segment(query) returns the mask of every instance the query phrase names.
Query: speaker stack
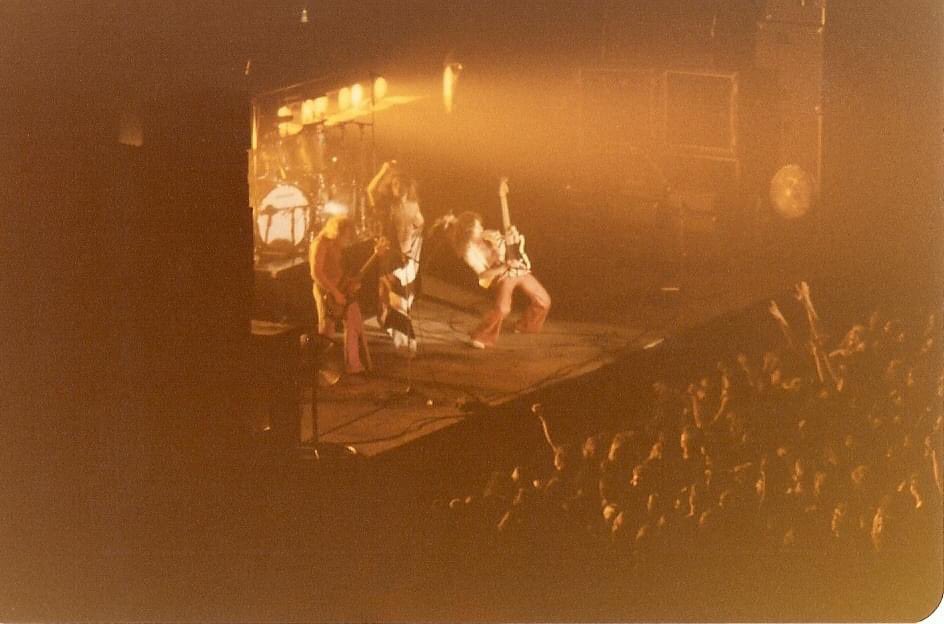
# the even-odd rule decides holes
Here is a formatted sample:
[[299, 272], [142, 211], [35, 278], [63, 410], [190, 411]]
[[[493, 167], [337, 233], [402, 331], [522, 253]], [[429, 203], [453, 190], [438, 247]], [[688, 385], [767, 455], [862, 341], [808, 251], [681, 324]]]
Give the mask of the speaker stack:
[[770, 203], [782, 217], [797, 218], [806, 214], [819, 196], [822, 182], [824, 54], [824, 35], [826, 24], [826, 0], [767, 0], [757, 29], [755, 51], [755, 67], [771, 76], [774, 88], [770, 104], [776, 123], [776, 137], [775, 160], [767, 178], [770, 182]]
[[578, 172], [589, 188], [651, 198], [660, 194], [659, 179], [652, 157], [658, 133], [658, 123], [656, 115], [658, 96], [657, 75], [654, 70], [633, 68], [582, 69], [579, 75], [579, 93]]

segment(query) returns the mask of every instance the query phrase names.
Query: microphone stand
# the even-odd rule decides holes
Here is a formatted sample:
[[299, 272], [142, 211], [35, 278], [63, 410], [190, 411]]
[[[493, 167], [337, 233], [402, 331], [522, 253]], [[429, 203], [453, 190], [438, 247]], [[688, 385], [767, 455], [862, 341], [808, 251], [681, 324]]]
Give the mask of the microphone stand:
[[[407, 363], [406, 388], [401, 392], [391, 395], [390, 400], [393, 396], [404, 397], [419, 396], [427, 405], [431, 404], [431, 399], [427, 396], [418, 392], [414, 386], [413, 367], [413, 362], [416, 352], [410, 349], [410, 344], [408, 339], [407, 345], [407, 349], [411, 351]], [[413, 296], [406, 308], [406, 314], [409, 319], [414, 334], [413, 341], [418, 343], [416, 336], [416, 325], [413, 324], [413, 316], [412, 311], [416, 301], [416, 292]], [[420, 261], [411, 255], [406, 262], [413, 262], [417, 265], [416, 274], [414, 277], [413, 283], [417, 282], [419, 271]], [[416, 253], [417, 255], [421, 254], [423, 239], [421, 235], [418, 239], [419, 243], [419, 249]]]
[[300, 340], [301, 354], [301, 361], [310, 368], [312, 437], [310, 441], [301, 443], [297, 449], [302, 452], [302, 458], [319, 462], [328, 462], [351, 458], [360, 455], [354, 446], [320, 441], [319, 433], [319, 424], [317, 399], [322, 358], [327, 348], [316, 334], [314, 338], [307, 334], [303, 334]]

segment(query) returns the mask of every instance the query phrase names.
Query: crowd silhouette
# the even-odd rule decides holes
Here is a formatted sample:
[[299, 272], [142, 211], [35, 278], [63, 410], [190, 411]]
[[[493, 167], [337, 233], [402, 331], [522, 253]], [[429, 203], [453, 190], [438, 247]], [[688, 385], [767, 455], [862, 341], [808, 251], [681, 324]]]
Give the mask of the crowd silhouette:
[[717, 362], [710, 375], [693, 374], [688, 383], [654, 382], [641, 417], [626, 418], [624, 429], [595, 432], [576, 444], [555, 440], [553, 407], [533, 406], [550, 448], [541, 460], [490, 474], [482, 490], [435, 502], [433, 517], [446, 548], [465, 568], [484, 573], [538, 575], [545, 590], [553, 578], [594, 586], [603, 579], [640, 592], [680, 590], [688, 597], [701, 586], [716, 600], [718, 588], [738, 575], [817, 571], [840, 594], [850, 584], [863, 593], [870, 587], [842, 574], [869, 575], [876, 583], [894, 578], [900, 589], [886, 586], [877, 593], [919, 594], [940, 581], [941, 527], [944, 368], [941, 363], [939, 311], [924, 308], [897, 317], [876, 311], [843, 333], [830, 334], [814, 305], [807, 283], [795, 286], [795, 303], [785, 301], [804, 321], [790, 324], [776, 302], [770, 301], [768, 322], [779, 327], [782, 339], [764, 349]]

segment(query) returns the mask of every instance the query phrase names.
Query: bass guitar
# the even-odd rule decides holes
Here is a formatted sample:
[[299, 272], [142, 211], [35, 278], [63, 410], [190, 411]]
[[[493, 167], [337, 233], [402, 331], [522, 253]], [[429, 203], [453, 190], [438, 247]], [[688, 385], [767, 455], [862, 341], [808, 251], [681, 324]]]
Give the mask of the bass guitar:
[[337, 289], [344, 294], [345, 304], [338, 303], [330, 293], [325, 293], [325, 306], [327, 314], [331, 317], [337, 319], [343, 319], [348, 307], [360, 289], [364, 276], [378, 258], [390, 249], [390, 242], [384, 237], [379, 237], [375, 242], [372, 254], [358, 271], [352, 275], [345, 275], [341, 280]]

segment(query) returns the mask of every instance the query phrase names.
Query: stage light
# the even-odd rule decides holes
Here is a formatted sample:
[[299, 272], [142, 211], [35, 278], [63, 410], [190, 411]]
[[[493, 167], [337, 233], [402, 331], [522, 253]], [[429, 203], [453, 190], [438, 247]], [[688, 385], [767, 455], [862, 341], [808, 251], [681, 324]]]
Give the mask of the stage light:
[[327, 96], [322, 96], [314, 99], [314, 107], [316, 116], [319, 120], [324, 117], [327, 111], [328, 107], [328, 100]]
[[360, 107], [364, 100], [364, 93], [363, 86], [359, 83], [355, 83], [351, 88], [351, 102], [352, 106], [356, 108]]
[[295, 135], [301, 132], [303, 125], [291, 121], [286, 122], [280, 122], [278, 125], [278, 132], [280, 137], [283, 138]]
[[277, 110], [279, 136], [283, 137], [290, 136], [299, 133], [302, 129], [303, 106], [301, 102], [296, 102], [291, 104], [282, 106]]
[[385, 78], [378, 76], [373, 82], [373, 99], [375, 104], [385, 97], [388, 88], [388, 84]]
[[338, 92], [337, 98], [338, 104], [338, 109], [341, 111], [347, 110], [351, 105], [351, 90], [347, 87], [342, 87]]
[[301, 113], [302, 111], [302, 124], [311, 124], [318, 120], [316, 108], [316, 101], [313, 99], [306, 99], [302, 104]]
[[444, 67], [443, 78], [443, 101], [446, 112], [449, 113], [453, 112], [455, 105], [455, 93], [459, 75], [462, 69], [462, 65], [458, 63], [449, 63]]

